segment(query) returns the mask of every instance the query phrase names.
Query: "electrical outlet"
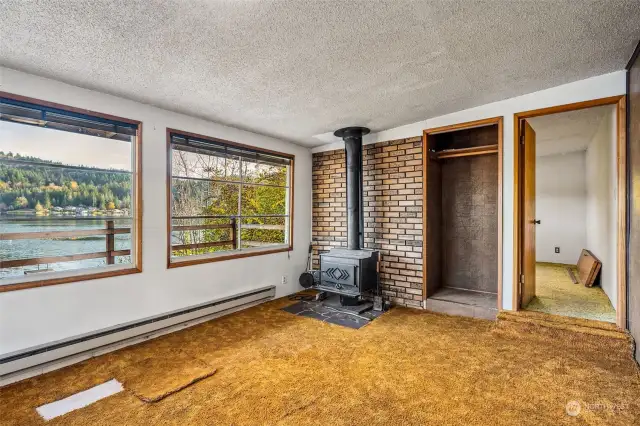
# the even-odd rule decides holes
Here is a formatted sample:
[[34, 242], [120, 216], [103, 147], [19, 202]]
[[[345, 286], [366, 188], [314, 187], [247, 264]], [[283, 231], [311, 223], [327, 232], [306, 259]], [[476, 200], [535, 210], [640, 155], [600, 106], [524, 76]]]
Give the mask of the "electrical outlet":
[[281, 282], [282, 285], [288, 284], [287, 283], [288, 280], [287, 275], [282, 275]]
[[555, 253], [558, 254], [560, 253], [560, 247], [556, 246], [555, 249]]

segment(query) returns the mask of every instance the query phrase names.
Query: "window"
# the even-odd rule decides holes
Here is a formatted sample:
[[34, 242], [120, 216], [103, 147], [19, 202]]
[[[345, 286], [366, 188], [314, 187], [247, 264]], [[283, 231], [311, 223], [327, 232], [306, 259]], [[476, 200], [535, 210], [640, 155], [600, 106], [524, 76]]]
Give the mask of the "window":
[[0, 291], [10, 290], [140, 272], [141, 221], [138, 207], [141, 194], [137, 172], [140, 166], [140, 122], [95, 113], [0, 92]]
[[294, 162], [293, 156], [211, 138], [168, 129], [168, 187], [170, 191], [168, 211], [170, 228], [169, 233], [168, 262], [170, 267], [291, 250], [292, 209], [292, 181]]

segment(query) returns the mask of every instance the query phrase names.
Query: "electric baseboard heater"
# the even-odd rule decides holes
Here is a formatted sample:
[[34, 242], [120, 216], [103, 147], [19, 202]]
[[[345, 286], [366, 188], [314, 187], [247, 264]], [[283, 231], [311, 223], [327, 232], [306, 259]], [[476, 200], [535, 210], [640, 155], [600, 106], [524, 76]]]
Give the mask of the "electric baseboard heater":
[[269, 286], [228, 297], [155, 316], [103, 329], [93, 332], [3, 355], [0, 358], [0, 386], [31, 377], [69, 365], [165, 334], [262, 303], [275, 298], [275, 286]]

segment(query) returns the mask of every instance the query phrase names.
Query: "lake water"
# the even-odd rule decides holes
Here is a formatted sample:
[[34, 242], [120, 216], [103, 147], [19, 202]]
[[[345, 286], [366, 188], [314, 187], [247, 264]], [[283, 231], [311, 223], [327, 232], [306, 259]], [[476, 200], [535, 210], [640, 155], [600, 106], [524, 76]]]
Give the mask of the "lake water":
[[[12, 260], [42, 257], [58, 256], [106, 251], [106, 235], [87, 237], [82, 237], [75, 239], [25, 239], [9, 241], [0, 240], [0, 260]], [[21, 233], [55, 231], [65, 231], [85, 229], [106, 229], [105, 219], [85, 220], [41, 218], [35, 217], [27, 221], [22, 220], [18, 221], [2, 217], [0, 221], [0, 233]], [[106, 258], [98, 258], [68, 262], [62, 262], [13, 268], [0, 268], [0, 278], [24, 276], [25, 271], [34, 271], [45, 269], [56, 271], [62, 271], [106, 266]], [[115, 250], [131, 249], [131, 234], [117, 234], [115, 238]], [[114, 218], [115, 228], [131, 228], [131, 219], [122, 218]], [[126, 264], [131, 262], [130, 256], [120, 256], [115, 259], [115, 264]]]

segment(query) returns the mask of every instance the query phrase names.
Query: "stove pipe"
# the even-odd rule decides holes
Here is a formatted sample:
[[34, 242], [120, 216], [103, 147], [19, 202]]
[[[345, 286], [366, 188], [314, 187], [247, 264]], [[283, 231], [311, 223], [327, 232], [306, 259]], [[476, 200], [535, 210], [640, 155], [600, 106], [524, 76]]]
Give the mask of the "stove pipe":
[[351, 250], [358, 250], [364, 248], [364, 227], [363, 204], [363, 189], [362, 144], [362, 136], [368, 134], [370, 130], [364, 127], [347, 127], [335, 131], [334, 135], [343, 139], [345, 143], [346, 171], [346, 190], [347, 212], [347, 248]]

